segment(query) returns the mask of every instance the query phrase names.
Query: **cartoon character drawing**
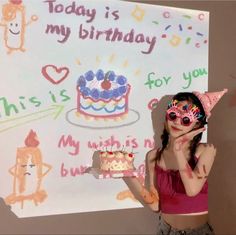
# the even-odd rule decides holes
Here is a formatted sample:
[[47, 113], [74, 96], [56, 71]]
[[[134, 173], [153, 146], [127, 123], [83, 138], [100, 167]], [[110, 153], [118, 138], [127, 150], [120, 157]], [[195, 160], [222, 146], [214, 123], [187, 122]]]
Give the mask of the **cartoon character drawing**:
[[25, 14], [25, 7], [22, 3], [22, 0], [9, 0], [9, 3], [3, 5], [2, 8], [2, 21], [0, 22], [0, 26], [4, 26], [4, 36], [5, 46], [8, 50], [7, 53], [9, 54], [13, 52], [18, 50], [24, 52], [25, 50], [24, 46], [25, 36], [25, 27], [34, 21], [38, 20], [38, 18], [36, 15], [32, 15], [30, 21], [26, 23]]
[[13, 193], [6, 197], [5, 201], [7, 205], [13, 204], [17, 202], [21, 202], [21, 207], [23, 210], [24, 200], [33, 200], [34, 204], [37, 205], [42, 202], [46, 199], [47, 195], [46, 191], [42, 189], [42, 180], [44, 176], [48, 174], [52, 167], [48, 164], [42, 162], [42, 155], [40, 149], [36, 146], [40, 145], [36, 134], [32, 129], [25, 140], [25, 147], [17, 148], [16, 164], [9, 169], [9, 173], [13, 176]]

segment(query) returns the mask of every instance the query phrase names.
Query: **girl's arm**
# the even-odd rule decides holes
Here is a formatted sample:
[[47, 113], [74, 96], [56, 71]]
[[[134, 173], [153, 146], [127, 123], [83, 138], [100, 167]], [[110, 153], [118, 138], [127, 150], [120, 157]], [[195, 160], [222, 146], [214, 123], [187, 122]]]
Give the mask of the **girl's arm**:
[[197, 149], [196, 153], [199, 155], [197, 164], [193, 170], [186, 159], [182, 150], [184, 146], [189, 140], [190, 135], [194, 136], [199, 133], [200, 133], [200, 130], [197, 130], [182, 137], [178, 138], [175, 142], [174, 150], [179, 170], [181, 178], [185, 188], [186, 194], [189, 196], [194, 196], [198, 194], [201, 190], [209, 174], [213, 164], [215, 158], [216, 152], [216, 151], [215, 147], [211, 144], [200, 144]]
[[194, 196], [198, 194], [201, 190], [209, 174], [215, 158], [216, 150], [213, 145], [212, 145], [207, 144], [204, 148], [202, 153], [200, 154], [198, 162], [195, 168], [192, 170], [186, 159], [183, 157], [178, 156], [177, 162], [178, 162], [180, 174], [183, 183], [187, 194], [189, 196]]
[[159, 211], [159, 199], [158, 194], [154, 186], [154, 169], [155, 163], [156, 162], [152, 161], [155, 157], [156, 150], [152, 150], [147, 154], [146, 159], [146, 170], [147, 172], [150, 189], [148, 190], [144, 183], [143, 185], [139, 178], [133, 177], [124, 177], [123, 179], [129, 188], [132, 193], [134, 194], [135, 198], [141, 202], [144, 206], [148, 206], [150, 208], [154, 211]]

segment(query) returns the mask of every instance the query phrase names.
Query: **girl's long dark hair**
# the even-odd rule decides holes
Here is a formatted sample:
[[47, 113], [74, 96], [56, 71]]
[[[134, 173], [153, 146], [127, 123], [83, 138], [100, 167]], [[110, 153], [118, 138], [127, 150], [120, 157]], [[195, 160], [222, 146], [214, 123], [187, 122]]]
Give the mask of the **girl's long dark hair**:
[[[194, 104], [198, 107], [199, 107], [201, 116], [198, 120], [200, 124], [199, 127], [200, 128], [207, 124], [206, 120], [206, 116], [202, 105], [198, 98], [192, 93], [188, 92], [181, 92], [177, 94], [171, 99], [181, 101], [188, 101]], [[190, 158], [189, 163], [192, 168], [194, 168], [196, 164], [195, 161], [195, 154], [197, 146], [200, 141], [202, 137], [202, 133], [200, 133], [194, 137], [192, 141], [191, 139], [189, 150], [190, 148]], [[163, 152], [167, 145], [169, 140], [169, 134], [165, 127], [164, 128], [163, 132], [161, 136], [162, 144], [160, 151], [157, 151], [156, 157], [156, 161], [159, 161], [161, 157], [162, 152]]]

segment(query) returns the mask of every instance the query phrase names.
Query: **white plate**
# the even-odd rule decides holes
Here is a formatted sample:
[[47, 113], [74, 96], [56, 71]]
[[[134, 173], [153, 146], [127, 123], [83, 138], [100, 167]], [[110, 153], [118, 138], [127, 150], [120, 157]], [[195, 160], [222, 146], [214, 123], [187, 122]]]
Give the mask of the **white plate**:
[[99, 119], [84, 117], [86, 116], [81, 114], [79, 117], [76, 112], [77, 112], [77, 108], [69, 110], [66, 114], [66, 120], [72, 125], [84, 128], [93, 129], [108, 129], [122, 127], [128, 126], [133, 124], [137, 122], [140, 118], [140, 114], [136, 111], [130, 108], [124, 119], [119, 118], [115, 119]]
[[134, 170], [115, 172], [103, 171], [97, 168], [91, 168], [89, 173], [91, 173], [95, 178], [100, 179], [107, 179], [114, 178], [131, 177], [138, 177], [138, 171]]

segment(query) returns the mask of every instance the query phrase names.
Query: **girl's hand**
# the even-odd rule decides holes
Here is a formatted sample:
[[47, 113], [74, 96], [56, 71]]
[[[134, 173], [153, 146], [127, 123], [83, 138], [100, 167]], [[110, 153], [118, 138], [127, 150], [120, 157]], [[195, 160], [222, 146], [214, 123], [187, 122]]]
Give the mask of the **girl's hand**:
[[143, 186], [141, 191], [141, 195], [143, 199], [146, 204], [150, 204], [155, 203], [159, 201], [159, 197], [158, 193], [155, 188], [154, 186], [150, 188], [150, 191], [149, 191]]
[[156, 186], [151, 185], [153, 186], [150, 186], [150, 193], [154, 196], [152, 197], [156, 198], [156, 201], [159, 201], [159, 195], [155, 187]]
[[174, 142], [174, 152], [177, 154], [182, 151], [193, 138], [200, 133], [204, 131], [205, 131], [205, 129], [207, 128], [203, 127], [195, 130], [193, 130], [187, 133], [176, 138]]

